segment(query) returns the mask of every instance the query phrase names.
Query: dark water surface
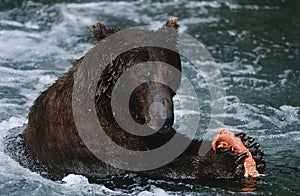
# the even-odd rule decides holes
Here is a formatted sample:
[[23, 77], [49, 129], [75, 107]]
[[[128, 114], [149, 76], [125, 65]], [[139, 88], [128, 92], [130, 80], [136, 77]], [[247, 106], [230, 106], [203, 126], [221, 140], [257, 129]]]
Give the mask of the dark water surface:
[[[256, 194], [297, 195], [300, 190], [300, 31], [300, 1], [294, 0], [220, 1], [190, 1], [186, 0], [169, 2], [161, 1], [102, 1], [104, 2], [46, 0], [42, 1], [20, 1], [0, 0], [0, 7], [0, 195], [48, 195], [101, 194], [144, 195], [175, 195], [242, 194]], [[256, 138], [264, 150], [267, 163], [266, 176], [257, 180], [247, 179], [242, 182], [205, 182], [193, 183], [189, 182], [157, 181], [131, 176], [112, 177], [108, 179], [100, 179], [97, 184], [88, 181], [82, 176], [69, 176], [64, 183], [51, 181], [21, 166], [6, 153], [6, 140], [22, 132], [26, 126], [28, 111], [35, 98], [59, 76], [68, 70], [74, 60], [80, 57], [92, 47], [94, 42], [87, 27], [95, 20], [99, 20], [111, 26], [130, 27], [151, 24], [161, 24], [170, 16], [178, 16], [182, 31], [198, 39], [212, 55], [218, 64], [224, 80], [226, 93], [226, 108], [225, 123], [219, 126], [237, 132], [242, 131]], [[198, 82], [198, 93], [205, 92], [205, 85], [201, 84], [201, 79], [196, 76], [194, 81]], [[192, 112], [192, 109], [184, 112], [177, 111], [177, 120]], [[187, 71], [193, 67], [185, 61], [184, 66]], [[202, 114], [209, 117], [208, 110], [203, 109]], [[188, 97], [178, 97], [184, 101], [189, 102]], [[184, 93], [184, 88], [180, 92]]]

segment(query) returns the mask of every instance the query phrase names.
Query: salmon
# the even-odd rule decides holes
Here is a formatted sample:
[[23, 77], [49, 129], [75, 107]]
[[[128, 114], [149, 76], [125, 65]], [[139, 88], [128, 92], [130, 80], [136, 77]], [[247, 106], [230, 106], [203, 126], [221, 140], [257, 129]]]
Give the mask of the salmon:
[[212, 148], [215, 153], [217, 148], [230, 148], [233, 152], [240, 153], [247, 153], [248, 157], [247, 157], [243, 160], [244, 168], [244, 176], [247, 177], [257, 177], [262, 175], [257, 171], [256, 167], [256, 163], [252, 156], [251, 152], [249, 150], [244, 144], [240, 138], [236, 137], [235, 136], [233, 132], [226, 130], [222, 128], [212, 142]]

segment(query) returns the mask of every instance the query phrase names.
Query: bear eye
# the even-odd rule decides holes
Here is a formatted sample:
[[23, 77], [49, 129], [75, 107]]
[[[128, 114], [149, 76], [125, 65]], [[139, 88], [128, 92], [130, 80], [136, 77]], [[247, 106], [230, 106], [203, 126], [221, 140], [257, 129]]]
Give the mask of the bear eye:
[[168, 69], [167, 69], [165, 70], [164, 70], [163, 74], [166, 75], [171, 74], [172, 70]]
[[169, 77], [171, 73], [171, 71], [169, 70], [164, 70], [163, 73], [164, 78], [165, 77]]

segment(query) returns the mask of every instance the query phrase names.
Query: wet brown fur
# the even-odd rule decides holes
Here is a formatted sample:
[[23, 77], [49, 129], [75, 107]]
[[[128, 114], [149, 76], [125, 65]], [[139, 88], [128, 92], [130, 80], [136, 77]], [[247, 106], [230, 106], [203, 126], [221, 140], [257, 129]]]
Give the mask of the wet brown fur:
[[[79, 137], [75, 124], [72, 112], [72, 93], [74, 81], [74, 75], [83, 61], [84, 56], [74, 63], [73, 67], [65, 74], [57, 79], [55, 83], [51, 86], [38, 97], [31, 108], [28, 118], [28, 126], [23, 136], [25, 144], [34, 158], [39, 162], [47, 166], [48, 170], [55, 175], [63, 176], [72, 173], [81, 174], [90, 177], [96, 177], [105, 174], [113, 175], [112, 174], [125, 172], [112, 167], [105, 164], [99, 160], [88, 150]], [[115, 59], [106, 67], [99, 80], [97, 90], [95, 93], [96, 101], [95, 105], [99, 120], [106, 133], [114, 142], [128, 149], [145, 151], [156, 148], [164, 144], [173, 137], [176, 132], [170, 125], [164, 129], [150, 136], [144, 137], [137, 136], [129, 133], [118, 126], [114, 119], [110, 104], [112, 90], [116, 81], [126, 69], [140, 62], [145, 62], [150, 60], [161, 61], [169, 64], [181, 71], [180, 56], [175, 52], [164, 49], [151, 47], [136, 48], [122, 54]], [[153, 170], [139, 173], [142, 175], [158, 178], [182, 178], [179, 176], [190, 176], [190, 178], [201, 178], [205, 177], [220, 178], [226, 178], [241, 177], [243, 174], [242, 162], [234, 162], [239, 158], [239, 154], [230, 152], [218, 154], [208, 152], [206, 156], [202, 157], [198, 156], [198, 152], [201, 141], [192, 140], [182, 135], [182, 140], [189, 140], [191, 143], [184, 153], [171, 163], [163, 167]], [[147, 121], [147, 107], [142, 103], [146, 103], [148, 98], [152, 96], [153, 92], [150, 87], [146, 85], [145, 89], [140, 87], [135, 90], [130, 107], [133, 115], [138, 117], [135, 120], [142, 123]], [[110, 35], [120, 30], [108, 28], [100, 22], [96, 22], [90, 27], [95, 38], [99, 41]], [[173, 104], [172, 99], [175, 93], [167, 87], [159, 86], [163, 94], [169, 104]], [[171, 18], [163, 25], [177, 29], [179, 26], [175, 19]], [[176, 35], [169, 35], [166, 39], [172, 40], [176, 48]], [[173, 112], [173, 107], [169, 106], [169, 111], [171, 117]], [[173, 79], [180, 81], [180, 76]], [[263, 157], [259, 157], [255, 160], [259, 160]], [[138, 108], [135, 108], [137, 102]], [[227, 164], [223, 164], [225, 160]]]

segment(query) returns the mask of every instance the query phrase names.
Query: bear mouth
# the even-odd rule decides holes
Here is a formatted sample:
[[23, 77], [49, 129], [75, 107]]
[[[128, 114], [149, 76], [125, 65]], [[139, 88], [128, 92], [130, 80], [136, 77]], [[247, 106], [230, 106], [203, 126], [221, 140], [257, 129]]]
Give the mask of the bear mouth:
[[163, 128], [168, 128], [172, 126], [173, 124], [173, 120], [174, 120], [173, 116], [169, 115], [167, 109], [162, 103], [158, 102], [153, 102], [149, 107], [148, 114], [146, 119], [146, 123], [150, 128], [155, 130], [159, 130]]

